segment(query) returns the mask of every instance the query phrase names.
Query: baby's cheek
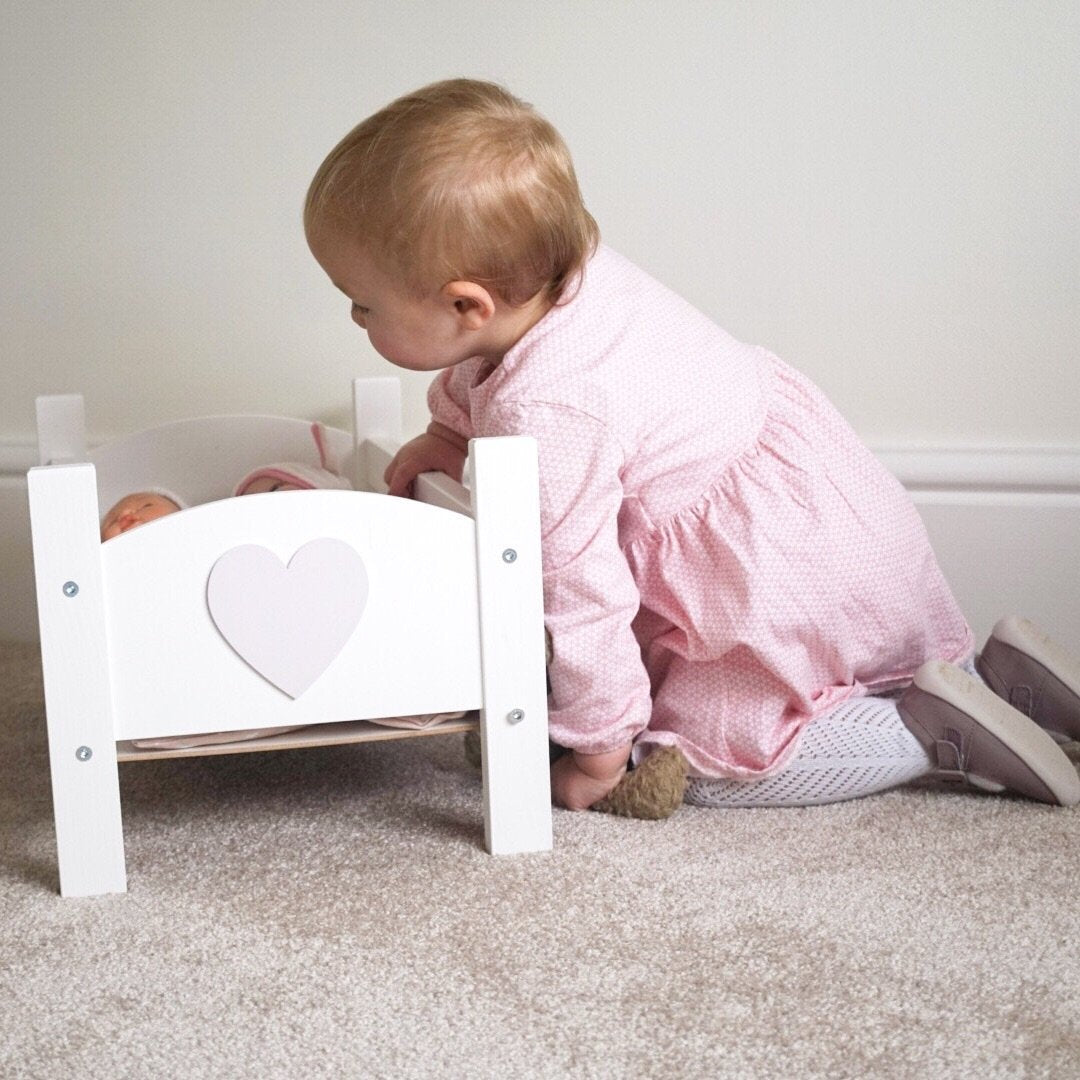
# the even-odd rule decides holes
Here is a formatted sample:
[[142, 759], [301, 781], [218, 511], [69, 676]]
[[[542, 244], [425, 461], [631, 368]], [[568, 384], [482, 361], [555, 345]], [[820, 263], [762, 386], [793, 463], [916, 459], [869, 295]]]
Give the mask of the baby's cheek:
[[392, 341], [388, 340], [376, 331], [374, 333], [369, 327], [368, 332], [369, 342], [378, 354], [391, 363], [400, 366], [409, 366], [402, 359], [400, 348], [395, 347]]

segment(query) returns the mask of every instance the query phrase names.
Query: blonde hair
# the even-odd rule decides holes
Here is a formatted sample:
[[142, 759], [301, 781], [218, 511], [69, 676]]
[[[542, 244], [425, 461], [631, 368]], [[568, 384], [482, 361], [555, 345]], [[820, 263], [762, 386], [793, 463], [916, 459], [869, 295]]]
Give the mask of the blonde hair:
[[509, 304], [520, 305], [542, 292], [553, 303], [593, 253], [600, 237], [596, 223], [584, 207], [569, 153], [556, 129], [533, 109], [496, 84], [463, 78], [435, 83], [395, 100], [350, 131], [319, 167], [307, 195], [303, 221], [309, 238], [325, 230], [358, 242], [389, 274], [418, 294], [456, 280], [470, 280], [494, 290]]

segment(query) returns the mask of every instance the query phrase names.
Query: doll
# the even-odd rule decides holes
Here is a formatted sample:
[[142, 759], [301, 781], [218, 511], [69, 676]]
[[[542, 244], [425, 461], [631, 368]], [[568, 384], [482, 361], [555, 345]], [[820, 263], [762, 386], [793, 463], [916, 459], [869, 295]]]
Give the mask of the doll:
[[[239, 496], [287, 490], [334, 489], [350, 490], [351, 484], [329, 467], [322, 425], [315, 422], [310, 428], [319, 458], [319, 465], [313, 465], [303, 462], [285, 462], [261, 466], [245, 475], [234, 487], [233, 496]], [[108, 511], [101, 523], [101, 540], [108, 540], [134, 527], [153, 521], [187, 507], [187, 503], [178, 495], [166, 489], [156, 487], [125, 496]]]
[[130, 529], [176, 512], [187, 505], [180, 497], [169, 491], [159, 488], [153, 488], [145, 491], [129, 494], [117, 502], [105, 515], [101, 524], [101, 540], [106, 541]]

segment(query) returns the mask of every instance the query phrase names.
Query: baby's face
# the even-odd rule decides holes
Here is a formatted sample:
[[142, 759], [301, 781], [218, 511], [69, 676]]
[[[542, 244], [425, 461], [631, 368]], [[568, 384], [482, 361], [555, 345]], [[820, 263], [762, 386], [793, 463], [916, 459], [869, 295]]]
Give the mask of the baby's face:
[[324, 232], [311, 238], [311, 250], [331, 280], [351, 300], [351, 319], [367, 333], [372, 346], [386, 359], [397, 366], [410, 370], [433, 371], [452, 366], [480, 351], [474, 336], [462, 332], [454, 298], [444, 292], [417, 298], [385, 274], [355, 242]]
[[170, 499], [157, 493], [135, 493], [122, 499], [109, 510], [101, 525], [101, 538], [104, 542], [134, 527], [178, 511], [179, 507]]

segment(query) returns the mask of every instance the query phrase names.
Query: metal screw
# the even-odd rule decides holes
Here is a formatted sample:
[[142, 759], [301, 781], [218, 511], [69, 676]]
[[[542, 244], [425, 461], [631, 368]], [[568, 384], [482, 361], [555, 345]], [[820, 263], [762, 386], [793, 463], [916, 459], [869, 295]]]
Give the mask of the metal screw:
[[77, 595], [79, 591], [79, 587], [77, 583], [69, 580], [63, 585], [62, 590], [66, 597], [71, 598]]
[[516, 550], [508, 548], [503, 551], [502, 556], [503, 561], [509, 564], [515, 562], [518, 556]]
[[76, 750], [76, 758], [81, 762], [89, 761], [92, 756], [93, 752], [90, 747], [83, 745]]
[[506, 718], [509, 723], [516, 724], [520, 722], [524, 719], [525, 715], [524, 711], [518, 708], [512, 710], [508, 713]]

